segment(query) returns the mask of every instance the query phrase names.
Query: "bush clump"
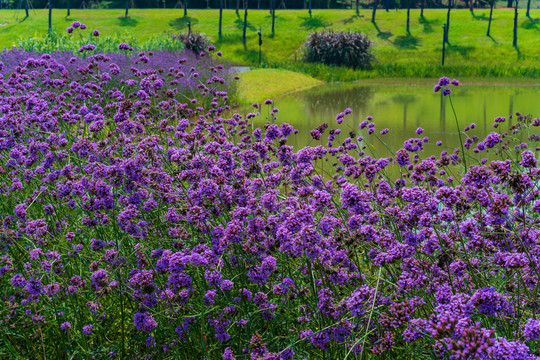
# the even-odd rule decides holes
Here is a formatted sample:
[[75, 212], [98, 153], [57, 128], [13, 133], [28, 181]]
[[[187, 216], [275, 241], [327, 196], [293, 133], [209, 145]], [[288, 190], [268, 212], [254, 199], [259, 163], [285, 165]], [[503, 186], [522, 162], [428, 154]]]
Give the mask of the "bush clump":
[[181, 33], [173, 35], [173, 39], [181, 41], [184, 44], [185, 48], [192, 51], [198, 55], [202, 52], [205, 52], [210, 44], [210, 40], [206, 38], [203, 34], [199, 33], [195, 33], [191, 32], [192, 33]]
[[310, 34], [306, 44], [304, 59], [308, 62], [317, 62], [332, 65], [345, 66], [364, 69], [370, 68], [374, 59], [370, 49], [372, 43], [364, 33], [323, 31]]

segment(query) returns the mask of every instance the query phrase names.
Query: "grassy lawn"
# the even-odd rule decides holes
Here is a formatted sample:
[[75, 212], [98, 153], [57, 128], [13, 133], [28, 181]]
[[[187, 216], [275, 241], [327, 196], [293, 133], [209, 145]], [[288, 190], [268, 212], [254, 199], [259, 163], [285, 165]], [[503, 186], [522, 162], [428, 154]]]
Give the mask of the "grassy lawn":
[[[72, 10], [72, 15], [68, 19], [63, 8], [53, 12], [53, 30], [63, 33], [72, 20], [84, 21], [91, 29], [101, 29], [104, 35], [114, 35], [126, 40], [136, 38], [140, 41], [160, 35], [187, 31], [187, 21], [191, 22], [194, 31], [205, 33], [224, 52], [226, 60], [243, 65], [258, 65], [258, 43], [257, 30], [261, 28], [263, 35], [263, 66], [284, 68], [297, 72], [302, 72], [327, 81], [385, 76], [420, 77], [436, 76], [441, 73], [442, 24], [446, 21], [446, 9], [426, 10], [422, 19], [419, 10], [411, 10], [410, 34], [406, 32], [406, 10], [377, 11], [376, 23], [371, 22], [371, 10], [362, 10], [358, 17], [352, 10], [314, 10], [312, 18], [303, 10], [277, 10], [275, 35], [271, 35], [271, 18], [267, 10], [249, 10], [248, 17], [247, 44], [242, 44], [243, 11], [238, 17], [233, 10], [225, 9], [223, 21], [223, 37], [218, 37], [218, 10], [190, 10], [185, 18], [181, 9], [164, 9], [130, 10], [129, 18], [124, 17], [122, 9], [108, 10]], [[538, 59], [540, 39], [540, 9], [531, 10], [531, 18], [526, 18], [524, 10], [520, 10], [518, 29], [518, 49], [512, 48], [513, 9], [495, 9], [490, 38], [486, 36], [489, 10], [480, 9], [472, 13], [468, 10], [452, 10], [445, 73], [466, 76], [540, 77], [540, 63]], [[362, 31], [374, 41], [374, 50], [378, 63], [374, 71], [356, 71], [349, 69], [334, 69], [324, 66], [305, 64], [300, 61], [302, 45], [309, 33], [324, 29]], [[0, 47], [9, 48], [21, 37], [46, 35], [47, 25], [47, 12], [43, 10], [32, 11], [30, 18], [24, 19], [24, 12], [19, 11], [17, 20], [14, 10], [0, 10]]]
[[303, 74], [279, 69], [256, 69], [245, 72], [239, 74], [240, 78], [240, 83], [238, 95], [239, 99], [242, 103], [250, 103], [254, 101], [261, 102], [268, 98], [273, 98], [277, 96], [296, 91], [303, 90], [321, 84], [321, 81]]

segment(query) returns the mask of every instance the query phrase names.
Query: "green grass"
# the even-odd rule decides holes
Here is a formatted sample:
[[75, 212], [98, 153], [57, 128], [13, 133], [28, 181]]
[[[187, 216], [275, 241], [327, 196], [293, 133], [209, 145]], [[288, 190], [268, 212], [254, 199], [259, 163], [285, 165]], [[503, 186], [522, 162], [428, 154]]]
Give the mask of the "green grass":
[[[460, 77], [460, 84], [465, 85], [481, 85], [504, 86], [510, 85], [529, 86], [540, 86], [540, 79], [530, 78], [514, 78], [510, 77], [500, 78], [470, 77]], [[437, 84], [439, 77], [429, 78], [416, 78], [412, 77], [410, 78], [377, 78], [363, 79], [362, 84], [369, 85], [369, 84], [378, 85], [408, 85], [425, 86]]]
[[[73, 19], [85, 22], [92, 29], [100, 29], [104, 35], [114, 35], [143, 41], [159, 35], [187, 31], [187, 21], [191, 22], [194, 31], [205, 33], [225, 55], [225, 59], [237, 64], [256, 66], [258, 62], [258, 43], [257, 30], [261, 28], [263, 35], [263, 62], [266, 67], [277, 67], [304, 73], [326, 81], [337, 81], [376, 77], [433, 77], [442, 74], [441, 60], [442, 26], [446, 19], [446, 9], [426, 9], [423, 18], [419, 18], [419, 10], [411, 10], [411, 23], [410, 34], [406, 34], [406, 10], [378, 11], [376, 24], [371, 22], [371, 10], [362, 10], [358, 17], [350, 10], [314, 10], [312, 18], [303, 10], [277, 10], [275, 35], [270, 34], [271, 18], [267, 10], [249, 10], [247, 41], [245, 46], [241, 42], [243, 13], [238, 17], [233, 10], [224, 10], [223, 36], [218, 39], [218, 10], [189, 10], [189, 17], [184, 17], [181, 9], [168, 9], [130, 10], [130, 17], [124, 18], [122, 9], [110, 10], [72, 10], [72, 16], [67, 18], [63, 9], [54, 11], [53, 25], [54, 31], [63, 32]], [[468, 10], [452, 10], [445, 73], [456, 76], [507, 77], [540, 77], [540, 63], [538, 59], [538, 45], [540, 41], [540, 9], [531, 10], [531, 18], [526, 18], [524, 10], [520, 10], [518, 30], [518, 49], [512, 48], [513, 9], [495, 9], [491, 37], [486, 36], [489, 9], [476, 9], [473, 14]], [[302, 63], [301, 58], [302, 45], [310, 32], [324, 29], [360, 31], [365, 33], [374, 41], [374, 50], [378, 63], [371, 72]], [[18, 19], [14, 17], [16, 11], [0, 9], [0, 47], [8, 48], [15, 44], [20, 37], [45, 36], [47, 28], [46, 10], [33, 11], [27, 20], [20, 11]]]
[[306, 89], [321, 84], [321, 81], [302, 74], [280, 69], [257, 69], [240, 73], [240, 85], [238, 91], [238, 97], [241, 103], [261, 102], [268, 98], [273, 98], [277, 96], [292, 92]]

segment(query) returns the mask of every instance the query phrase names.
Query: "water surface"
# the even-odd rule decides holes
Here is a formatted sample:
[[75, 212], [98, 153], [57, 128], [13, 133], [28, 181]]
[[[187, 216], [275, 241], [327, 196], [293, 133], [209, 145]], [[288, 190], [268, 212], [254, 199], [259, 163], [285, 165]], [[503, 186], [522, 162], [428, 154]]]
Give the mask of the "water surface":
[[[313, 140], [309, 132], [324, 121], [329, 124], [329, 129], [341, 128], [342, 132], [341, 141], [352, 131], [365, 138], [364, 143], [368, 151], [378, 156], [390, 156], [392, 152], [402, 147], [405, 140], [411, 137], [418, 137], [414, 131], [420, 126], [426, 131], [421, 136], [428, 136], [430, 140], [425, 149], [428, 154], [440, 154], [442, 149], [452, 149], [459, 146], [455, 120], [449, 98], [433, 92], [433, 87], [428, 85], [389, 85], [336, 84], [321, 86], [275, 99], [273, 106], [279, 108], [277, 123], [288, 122], [301, 131], [290, 141], [297, 149], [303, 146], [310, 145], [327, 144], [328, 129], [320, 141]], [[506, 131], [512, 123], [512, 119], [507, 120], [506, 124], [497, 130], [492, 127], [494, 118], [498, 116], [508, 117], [509, 114], [518, 112], [540, 116], [540, 86], [533, 86], [462, 85], [454, 88], [451, 97], [461, 129], [473, 122], [478, 126], [466, 135], [483, 137], [493, 131]], [[368, 136], [366, 130], [359, 130], [358, 126], [369, 114], [376, 124], [376, 133]], [[350, 107], [352, 111], [341, 125], [336, 124], [335, 115]], [[261, 126], [270, 118], [268, 105], [261, 109], [262, 117], [253, 125]], [[389, 127], [389, 133], [383, 136], [378, 131]], [[443, 140], [443, 146], [438, 148], [435, 144], [437, 140]]]

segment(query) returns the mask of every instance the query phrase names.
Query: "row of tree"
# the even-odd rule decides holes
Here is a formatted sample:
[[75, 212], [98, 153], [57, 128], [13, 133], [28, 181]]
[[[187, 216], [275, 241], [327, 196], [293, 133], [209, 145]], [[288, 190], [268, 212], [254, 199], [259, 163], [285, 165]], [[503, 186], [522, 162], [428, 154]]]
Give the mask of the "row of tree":
[[[443, 42], [448, 43], [451, 19], [451, 10], [456, 7], [457, 0], [447, 0], [447, 17], [446, 22], [444, 25], [444, 35]], [[513, 47], [517, 47], [517, 34], [518, 16], [519, 0], [508, 0], [509, 6], [514, 8], [513, 35]], [[488, 4], [490, 9], [489, 19], [486, 34], [489, 38], [494, 8], [496, 0], [488, 0]], [[410, 14], [411, 4], [417, 0], [405, 0], [407, 3], [407, 12], [406, 29], [407, 33], [410, 33]], [[378, 0], [373, 0], [372, 22], [375, 22], [376, 18], [376, 12], [378, 5]], [[425, 0], [419, 0], [421, 8], [420, 17], [423, 17], [423, 15], [425, 4]], [[531, 0], [527, 0], [527, 5], [526, 16], [530, 18], [530, 14]], [[465, 0], [471, 12], [473, 11], [473, 0]], [[358, 14], [358, 5], [356, 11]]]
[[[421, 6], [420, 18], [424, 16], [424, 9], [428, 0], [405, 0], [407, 11], [406, 31], [410, 34], [410, 10], [413, 4]], [[236, 0], [236, 12], [239, 16], [240, 4], [241, 1], [244, 14], [243, 27], [243, 42], [246, 43], [246, 36], [248, 12], [250, 0]], [[456, 7], [457, 0], [447, 0], [447, 16], [446, 23], [444, 27], [444, 42], [448, 43], [448, 35], [450, 30], [451, 18], [451, 10]], [[280, 7], [283, 8], [283, 4], [285, 0], [269, 0], [269, 11], [272, 17], [272, 33], [275, 33], [275, 23], [276, 9], [278, 6], [278, 1], [281, 1]], [[517, 48], [517, 29], [519, 0], [514, 0], [513, 46]], [[219, 4], [219, 16], [218, 35], [222, 36], [222, 17], [224, 8], [227, 6], [227, 0], [218, 0]], [[47, 0], [47, 7], [49, 12], [48, 21], [48, 31], [52, 32], [52, 11], [53, 7], [52, 0]], [[487, 36], [490, 36], [490, 31], [495, 0], [489, 0], [490, 12], [487, 30]], [[20, 0], [19, 4], [23, 6], [28, 18], [31, 5], [30, 0]], [[376, 22], [376, 12], [379, 5], [378, 0], [373, 0], [371, 5], [373, 9], [371, 21]], [[183, 9], [184, 16], [188, 16], [188, 0], [178, 0], [180, 5]], [[130, 5], [133, 7], [132, 0], [125, 0], [125, 16], [128, 17]], [[312, 15], [312, 0], [306, 0], [308, 11], [310, 18]], [[66, 0], [66, 5], [67, 15], [70, 16], [70, 0]], [[528, 0], [526, 17], [530, 17], [530, 6], [531, 0]], [[359, 13], [360, 4], [359, 0], [355, 0], [356, 13]], [[474, 0], [465, 0], [470, 7], [473, 12]], [[390, 0], [385, 0], [386, 11], [389, 11], [389, 5]], [[234, 0], [229, 0], [230, 5]], [[189, 26], [189, 32], [191, 32], [191, 26]], [[260, 2], [258, 6], [260, 9]]]
[[[446, 8], [446, 0], [333, 0], [247, 0], [249, 9], [269, 9], [274, 6], [279, 9], [309, 9], [310, 5], [312, 9], [340, 9], [363, 8], [371, 8], [374, 3], [383, 8], [393, 9], [410, 7], [415, 8]], [[128, 0], [128, 7], [133, 8], [175, 8], [184, 7], [184, 2], [188, 1], [188, 7], [195, 8], [208, 8], [243, 9], [243, 0]], [[127, 0], [53, 0], [53, 8], [124, 8]], [[454, 3], [454, 7], [489, 7], [489, 0], [465, 0]], [[25, 0], [0, 0], [1, 8], [23, 8]], [[48, 7], [48, 0], [28, 0], [30, 8], [43, 9]], [[506, 0], [510, 2], [508, 7], [512, 7], [512, 0]]]

